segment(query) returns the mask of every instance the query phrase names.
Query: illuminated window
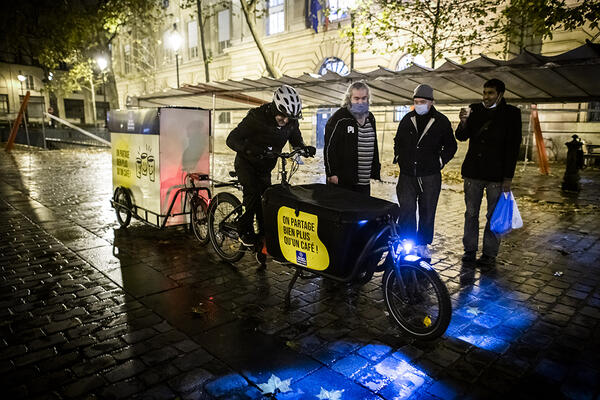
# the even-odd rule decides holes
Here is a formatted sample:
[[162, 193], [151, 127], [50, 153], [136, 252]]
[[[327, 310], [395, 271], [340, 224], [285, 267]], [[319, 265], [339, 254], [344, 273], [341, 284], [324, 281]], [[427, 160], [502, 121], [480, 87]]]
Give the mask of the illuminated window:
[[343, 76], [349, 74], [349, 70], [345, 63], [340, 59], [336, 57], [328, 57], [323, 63], [319, 71], [319, 75], [324, 75], [327, 71], [331, 71]]
[[198, 45], [198, 26], [197, 21], [190, 21], [187, 26], [188, 34], [188, 54], [189, 58], [197, 58], [199, 54]]
[[268, 0], [268, 7], [267, 30], [267, 35], [270, 35], [283, 32], [285, 19], [284, 18], [284, 0]]
[[226, 48], [230, 47], [231, 31], [231, 16], [229, 8], [218, 12], [218, 49], [220, 53]]
[[404, 116], [409, 112], [410, 112], [410, 106], [396, 106], [394, 110], [394, 122], [398, 122], [401, 121]]
[[401, 71], [408, 68], [414, 64], [417, 65], [422, 66], [426, 66], [426, 62], [424, 56], [420, 54], [416, 56], [414, 56], [410, 54], [406, 54], [399, 60], [396, 66], [396, 71]]
[[356, 0], [329, 0], [329, 14], [328, 19], [331, 21], [335, 21], [350, 17], [348, 10], [356, 4]]

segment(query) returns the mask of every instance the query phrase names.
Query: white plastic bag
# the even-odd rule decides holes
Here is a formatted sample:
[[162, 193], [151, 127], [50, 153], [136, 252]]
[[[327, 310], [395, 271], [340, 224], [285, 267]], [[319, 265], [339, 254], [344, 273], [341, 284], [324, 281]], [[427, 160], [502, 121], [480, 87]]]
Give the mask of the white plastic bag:
[[518, 229], [522, 227], [523, 226], [523, 222], [520, 213], [518, 209], [517, 204], [512, 192], [510, 194], [513, 206], [512, 217], [512, 229]]

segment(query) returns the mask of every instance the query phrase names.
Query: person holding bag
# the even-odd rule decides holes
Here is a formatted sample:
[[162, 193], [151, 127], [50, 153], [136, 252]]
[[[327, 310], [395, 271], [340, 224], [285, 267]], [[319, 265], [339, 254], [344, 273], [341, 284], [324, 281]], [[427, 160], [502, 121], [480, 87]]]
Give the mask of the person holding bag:
[[482, 266], [494, 266], [501, 239], [490, 230], [490, 220], [501, 194], [510, 191], [522, 138], [521, 112], [517, 107], [507, 104], [504, 98], [505, 84], [497, 79], [490, 79], [484, 85], [482, 103], [471, 104], [468, 109], [461, 109], [459, 116], [460, 122], [455, 132], [456, 139], [470, 142], [461, 171], [464, 181], [465, 203], [466, 207], [463, 242], [464, 249], [463, 262], [475, 262], [478, 248], [479, 228], [479, 215], [484, 189], [487, 197], [487, 221], [484, 233], [482, 255], [477, 261]]

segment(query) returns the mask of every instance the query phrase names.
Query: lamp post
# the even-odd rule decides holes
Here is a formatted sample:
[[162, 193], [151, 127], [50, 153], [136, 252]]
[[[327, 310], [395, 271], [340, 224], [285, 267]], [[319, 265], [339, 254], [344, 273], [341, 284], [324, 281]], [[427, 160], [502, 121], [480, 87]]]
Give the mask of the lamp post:
[[[27, 141], [27, 145], [30, 145], [27, 122], [27, 112], [26, 109], [23, 117], [23, 121], [25, 129], [26, 137]], [[21, 95], [23, 98], [23, 82], [28, 78], [20, 72], [17, 76], [17, 78], [20, 82]], [[22, 102], [25, 99], [21, 99]]]
[[173, 30], [169, 36], [169, 46], [175, 53], [176, 65], [177, 87], [178, 88], [180, 87], [179, 76], [179, 63], [178, 58], [179, 50], [181, 46], [183, 39], [180, 33], [178, 32], [176, 24], [173, 24]]

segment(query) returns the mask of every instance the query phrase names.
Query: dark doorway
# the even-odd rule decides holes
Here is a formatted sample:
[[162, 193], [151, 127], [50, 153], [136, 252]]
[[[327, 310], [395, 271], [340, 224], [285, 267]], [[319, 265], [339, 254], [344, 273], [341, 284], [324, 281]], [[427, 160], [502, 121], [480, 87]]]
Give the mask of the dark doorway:
[[84, 100], [68, 99], [64, 99], [65, 110], [65, 114], [66, 118], [71, 119], [79, 119], [80, 123], [85, 123], [84, 104]]
[[325, 126], [328, 120], [331, 116], [335, 109], [318, 109], [316, 113], [316, 119], [317, 117], [316, 126], [316, 147], [321, 150], [324, 146], [324, 136]]

